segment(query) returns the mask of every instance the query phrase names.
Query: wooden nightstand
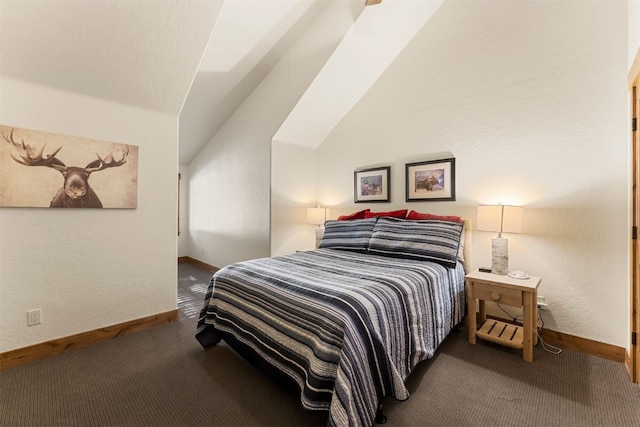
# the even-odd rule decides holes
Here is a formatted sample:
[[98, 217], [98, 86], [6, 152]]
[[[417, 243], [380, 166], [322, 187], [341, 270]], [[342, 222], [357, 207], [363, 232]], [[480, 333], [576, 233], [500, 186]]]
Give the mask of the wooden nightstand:
[[[514, 348], [523, 350], [523, 359], [529, 362], [533, 361], [533, 346], [538, 341], [537, 331], [537, 289], [541, 281], [541, 277], [533, 276], [527, 279], [517, 279], [504, 275], [480, 272], [476, 270], [465, 277], [467, 294], [469, 333], [468, 339], [470, 344], [476, 344], [476, 337]], [[523, 307], [523, 326], [513, 325], [493, 319], [486, 320], [485, 301], [489, 301], [516, 307]], [[477, 328], [476, 311], [478, 307], [479, 330]], [[479, 302], [479, 306], [476, 305], [476, 298]]]

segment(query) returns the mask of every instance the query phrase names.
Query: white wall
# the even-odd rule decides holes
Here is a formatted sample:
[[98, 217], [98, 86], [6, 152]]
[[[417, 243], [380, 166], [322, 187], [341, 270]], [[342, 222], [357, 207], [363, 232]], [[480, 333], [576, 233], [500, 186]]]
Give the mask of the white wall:
[[[137, 145], [139, 149], [138, 192], [138, 209], [73, 210], [0, 208], [0, 351], [6, 351], [176, 309], [176, 266], [177, 118], [87, 97], [2, 78], [0, 84], [2, 99], [0, 106], [0, 123], [11, 126]], [[42, 308], [42, 325], [26, 326], [27, 309]]]
[[628, 67], [630, 68], [640, 48], [640, 0], [628, 0]]
[[[276, 85], [267, 94], [261, 93], [269, 87], [260, 86], [234, 114], [189, 165], [189, 256], [214, 266], [221, 267], [237, 261], [269, 255], [269, 195], [270, 171], [269, 165], [270, 151], [270, 136], [275, 128], [280, 110]], [[276, 99], [269, 108], [265, 108], [265, 99]]]
[[178, 257], [184, 257], [189, 256], [188, 247], [189, 223], [189, 176], [188, 167], [183, 165], [179, 165], [179, 172], [181, 176], [179, 188], [179, 196], [180, 198], [179, 203], [180, 207], [179, 214], [179, 227], [180, 233], [178, 237]]
[[316, 206], [316, 150], [273, 140], [272, 149], [272, 189], [271, 254], [278, 255], [293, 253], [298, 250], [310, 250], [315, 248], [315, 226], [306, 223], [306, 208]]
[[[543, 278], [539, 293], [547, 298], [550, 311], [542, 313], [546, 328], [624, 347], [628, 340], [628, 237], [628, 174], [626, 2], [576, 2], [448, 1], [434, 16], [366, 95], [318, 149], [318, 202], [351, 211], [368, 207], [378, 211], [402, 207], [430, 212], [459, 214], [474, 219], [476, 205], [503, 202], [525, 206], [524, 234], [509, 236], [511, 269], [522, 269]], [[404, 203], [404, 163], [441, 156], [451, 153], [456, 157], [457, 202]], [[353, 170], [358, 167], [384, 163], [392, 165], [392, 200], [390, 204], [353, 205]], [[473, 257], [476, 267], [490, 264], [490, 233], [475, 232]]]

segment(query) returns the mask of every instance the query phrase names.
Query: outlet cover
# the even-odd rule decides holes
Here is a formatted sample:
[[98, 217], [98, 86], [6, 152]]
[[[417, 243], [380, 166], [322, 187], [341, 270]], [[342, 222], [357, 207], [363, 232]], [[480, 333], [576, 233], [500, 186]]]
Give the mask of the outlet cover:
[[27, 313], [27, 326], [33, 326], [41, 323], [41, 309], [37, 308], [39, 309], [29, 310]]

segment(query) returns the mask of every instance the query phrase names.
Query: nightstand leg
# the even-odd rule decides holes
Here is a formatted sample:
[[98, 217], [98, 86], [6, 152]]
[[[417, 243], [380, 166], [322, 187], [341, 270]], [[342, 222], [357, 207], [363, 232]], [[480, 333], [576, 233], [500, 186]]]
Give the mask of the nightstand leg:
[[467, 287], [467, 294], [468, 326], [468, 340], [470, 344], [476, 344], [476, 327], [477, 323], [476, 304], [476, 300], [473, 294], [473, 286], [471, 285]]
[[528, 362], [533, 362], [533, 329], [534, 325], [532, 321], [534, 312], [533, 293], [531, 292], [523, 292], [523, 318], [523, 359]]
[[538, 315], [537, 296], [537, 292], [534, 292], [533, 295], [532, 323], [533, 335], [533, 344], [534, 346], [538, 344], [539, 337], [538, 336]]

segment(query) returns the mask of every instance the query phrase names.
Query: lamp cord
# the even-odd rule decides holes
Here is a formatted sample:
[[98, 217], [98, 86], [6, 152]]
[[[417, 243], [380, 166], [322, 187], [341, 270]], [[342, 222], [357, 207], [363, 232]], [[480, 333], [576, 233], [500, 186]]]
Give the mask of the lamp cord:
[[[541, 345], [544, 350], [553, 354], [560, 354], [563, 350], [560, 348], [549, 344], [544, 341], [543, 337], [544, 325], [544, 321], [541, 316], [539, 309], [538, 312], [538, 320], [536, 325], [534, 331], [538, 337], [539, 341]], [[497, 306], [515, 322], [519, 320], [523, 320], [523, 315], [514, 316], [505, 309], [500, 303], [496, 303]]]

